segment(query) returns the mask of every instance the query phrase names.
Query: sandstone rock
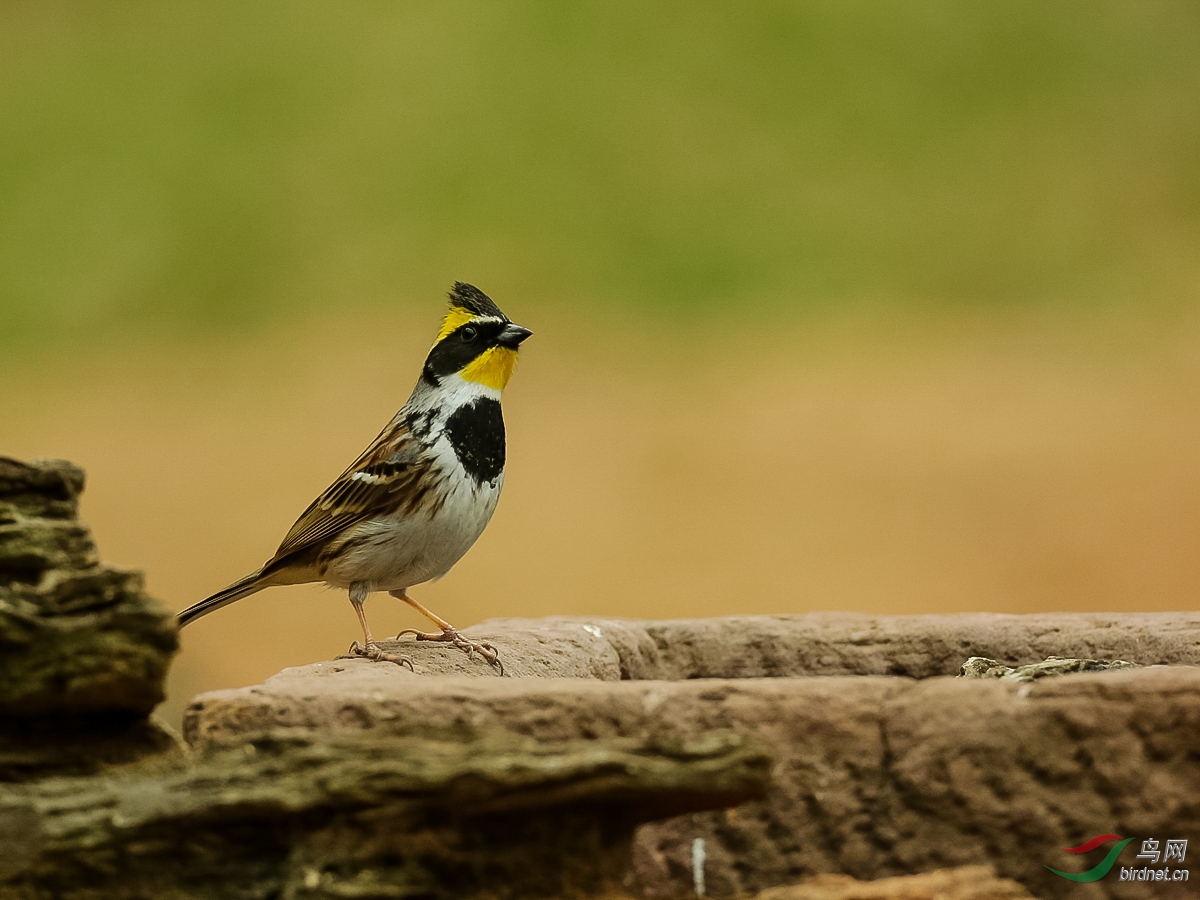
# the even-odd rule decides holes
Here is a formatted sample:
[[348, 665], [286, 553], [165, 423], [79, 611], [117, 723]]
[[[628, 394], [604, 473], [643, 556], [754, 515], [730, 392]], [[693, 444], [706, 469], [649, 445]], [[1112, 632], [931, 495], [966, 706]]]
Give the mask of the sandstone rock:
[[755, 900], [1035, 900], [1022, 886], [1012, 880], [999, 878], [989, 866], [967, 866], [908, 876], [900, 876], [868, 882], [858, 881], [843, 875], [820, 875], [797, 885], [768, 889], [757, 896]]
[[865, 880], [989, 862], [1040, 897], [1122, 897], [1117, 880], [1081, 886], [1056, 878], [1043, 867], [1065, 862], [1060, 850], [1100, 833], [1184, 835], [1200, 828], [1200, 756], [1200, 669], [1159, 667], [1071, 675], [1024, 684], [995, 679], [850, 677], [601, 682], [593, 679], [421, 678], [397, 667], [350, 661], [285, 671], [259, 687], [201, 695], [187, 712], [185, 732], [198, 746], [235, 744], [242, 734], [277, 725], [394, 735], [471, 735], [494, 727], [545, 742], [642, 736], [657, 741], [684, 740], [719, 728], [753, 732], [777, 749], [770, 797], [728, 811], [691, 815], [641, 827], [634, 848], [635, 887], [642, 897], [674, 897], [692, 894], [692, 846], [697, 837], [705, 841], [708, 896], [729, 898], [819, 873], [841, 873]]
[[1119, 660], [1072, 659], [1055, 657], [1050, 657], [1043, 662], [1014, 667], [1009, 667], [995, 660], [981, 657], [972, 657], [963, 664], [960, 675], [969, 678], [1002, 678], [1010, 681], [1029, 682], [1041, 678], [1083, 672], [1094, 672], [1125, 668], [1138, 668], [1137, 664]]
[[[683, 680], [693, 678], [746, 678], [812, 675], [898, 675], [917, 678], [959, 674], [963, 661], [974, 656], [1006, 660], [1011, 667], [1041, 662], [1051, 656], [1090, 659], [1122, 659], [1138, 664], [1200, 665], [1200, 613], [877, 616], [848, 613], [818, 613], [782, 616], [737, 616], [711, 619], [648, 621], [593, 618], [493, 619], [465, 631], [475, 638], [490, 641], [501, 651], [507, 674], [520, 677], [578, 677], [605, 680]], [[410, 641], [383, 642], [385, 647], [401, 650], [413, 659], [418, 674], [496, 677], [496, 671], [477, 658], [473, 660], [447, 646]]]
[[84, 472], [67, 462], [53, 461], [27, 463], [0, 456], [0, 782], [50, 771], [83, 771], [105, 763], [127, 761], [174, 745], [173, 739], [145, 718], [163, 697], [163, 679], [178, 642], [173, 617], [143, 592], [141, 575], [100, 563], [89, 531], [77, 519], [77, 502], [84, 485]]
[[653, 817], [733, 803], [764, 794], [771, 759], [751, 741], [728, 734], [660, 744], [622, 739], [552, 744], [483, 731], [449, 741], [361, 732], [334, 734], [295, 730], [254, 735], [235, 746], [211, 750], [165, 771], [48, 779], [24, 785], [0, 785], [0, 898], [54, 897], [63, 900], [280, 897], [561, 898], [616, 893], [627, 870], [634, 825]]

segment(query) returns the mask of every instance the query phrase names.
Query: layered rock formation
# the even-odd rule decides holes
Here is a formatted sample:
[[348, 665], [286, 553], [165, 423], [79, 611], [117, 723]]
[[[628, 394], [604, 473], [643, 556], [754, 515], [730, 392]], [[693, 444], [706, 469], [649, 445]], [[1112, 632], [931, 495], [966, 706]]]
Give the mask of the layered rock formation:
[[734, 733], [714, 733], [667, 742], [640, 737], [545, 742], [487, 729], [400, 736], [379, 732], [265, 727], [188, 753], [149, 718], [177, 643], [174, 618], [142, 592], [140, 575], [101, 564], [88, 530], [75, 518], [84, 474], [66, 462], [26, 463], [0, 457], [0, 900], [237, 900], [241, 898], [538, 898], [615, 895], [628, 875], [634, 827], [649, 820], [740, 803], [765, 794], [772, 760], [761, 743]]
[[593, 679], [429, 678], [363, 661], [341, 661], [288, 670], [256, 687], [201, 695], [188, 710], [185, 733], [196, 746], [225, 746], [268, 726], [399, 736], [503, 731], [541, 741], [612, 740], [635, 735], [671, 743], [725, 728], [756, 735], [773, 747], [777, 761], [768, 798], [726, 811], [691, 815], [641, 827], [634, 848], [635, 893], [647, 897], [678, 897], [694, 890], [694, 843], [703, 841], [707, 896], [731, 897], [825, 872], [870, 879], [972, 864], [991, 864], [1041, 897], [1122, 897], [1118, 881], [1079, 886], [1052, 875], [1044, 865], [1067, 867], [1074, 861], [1060, 852], [1099, 833], [1185, 835], [1200, 828], [1200, 668], [1156, 667], [1046, 678], [1030, 684], [992, 679], [849, 677], [600, 682]]
[[702, 741], [655, 745], [642, 739], [547, 743], [480, 731], [468, 737], [446, 739], [294, 730], [256, 734], [231, 747], [210, 749], [179, 765], [78, 778], [53, 778], [0, 789], [0, 897], [125, 900], [292, 898], [555, 898], [613, 896], [627, 875], [632, 830], [640, 822], [693, 809], [729, 805], [763, 793], [771, 761], [761, 748], [734, 735], [711, 735]]
[[173, 738], [146, 718], [163, 697], [163, 683], [169, 662], [177, 648], [177, 632], [172, 615], [144, 592], [141, 574], [101, 563], [89, 531], [78, 519], [78, 499], [85, 483], [82, 470], [64, 461], [24, 462], [0, 456], [0, 781], [19, 779], [41, 773], [93, 771], [106, 764], [127, 762], [174, 746]]
[[763, 900], [1016, 900], [1027, 897], [1140, 900], [1191, 896], [1188, 884], [1068, 881], [1047, 869], [1080, 872], [1099, 861], [1061, 852], [1098, 835], [1175, 840], [1200, 827], [1200, 618], [1198, 614], [878, 617], [836, 614], [653, 622], [583, 619], [489, 622], [468, 632], [499, 647], [509, 676], [442, 644], [403, 642], [416, 671], [352, 658], [286, 670], [262, 685], [201, 695], [187, 709], [185, 752], [148, 720], [176, 640], [172, 618], [142, 593], [138, 576], [99, 564], [88, 532], [74, 517], [83, 474], [66, 463], [27, 464], [0, 458], [0, 900], [133, 898], [671, 898], [763, 895]]

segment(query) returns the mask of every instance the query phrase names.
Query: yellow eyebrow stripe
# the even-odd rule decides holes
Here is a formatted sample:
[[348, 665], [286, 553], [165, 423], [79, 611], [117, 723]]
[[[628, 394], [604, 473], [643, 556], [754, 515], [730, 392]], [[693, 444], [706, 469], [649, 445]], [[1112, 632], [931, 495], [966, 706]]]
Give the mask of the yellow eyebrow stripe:
[[435, 344], [440, 342], [460, 327], [478, 317], [465, 308], [459, 307], [451, 307], [443, 322]]

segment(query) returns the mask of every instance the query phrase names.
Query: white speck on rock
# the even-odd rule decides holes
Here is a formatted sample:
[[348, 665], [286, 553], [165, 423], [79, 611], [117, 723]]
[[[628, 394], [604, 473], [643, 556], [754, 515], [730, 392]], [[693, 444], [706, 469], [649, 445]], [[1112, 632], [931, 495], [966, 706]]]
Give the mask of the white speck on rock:
[[696, 897], [704, 897], [706, 892], [705, 885], [705, 874], [704, 869], [706, 857], [705, 839], [697, 837], [692, 841], [692, 872]]
[[602, 630], [598, 627], [591, 625], [582, 625], [583, 629], [589, 633], [596, 637], [602, 637], [603, 635]]

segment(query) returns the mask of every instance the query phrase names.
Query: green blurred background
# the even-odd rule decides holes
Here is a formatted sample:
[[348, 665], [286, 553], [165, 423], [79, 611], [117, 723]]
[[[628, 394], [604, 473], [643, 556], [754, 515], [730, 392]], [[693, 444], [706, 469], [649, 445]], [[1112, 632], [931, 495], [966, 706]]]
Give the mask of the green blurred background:
[[0, 299], [6, 342], [117, 328], [236, 329], [342, 306], [385, 303], [442, 286], [448, 270], [477, 272], [530, 300], [692, 313], [768, 301], [795, 315], [846, 301], [888, 304], [1176, 303], [1195, 284], [1200, 222], [1200, 9], [1190, 2], [839, 2], [824, 3], [348, 3], [106, 4], [6, 3], [0, 11]]
[[[835, 2], [825, 3], [6, 3], [0, 7], [0, 407], [0, 453], [70, 456], [93, 475], [85, 512], [107, 557], [148, 569], [152, 589], [180, 608], [262, 562], [305, 503], [358, 452], [406, 395], [453, 279], [475, 281], [535, 332], [508, 401], [513, 466], [495, 526], [457, 571], [423, 596], [460, 625], [494, 614], [685, 615], [839, 608], [886, 611], [1186, 608], [1200, 588], [1196, 410], [1200, 385], [1200, 7], [1190, 2]], [[188, 631], [174, 694], [239, 682], [337, 651], [355, 635], [348, 604], [299, 587], [225, 611]], [[375, 614], [395, 626], [414, 624], [382, 604]]]

